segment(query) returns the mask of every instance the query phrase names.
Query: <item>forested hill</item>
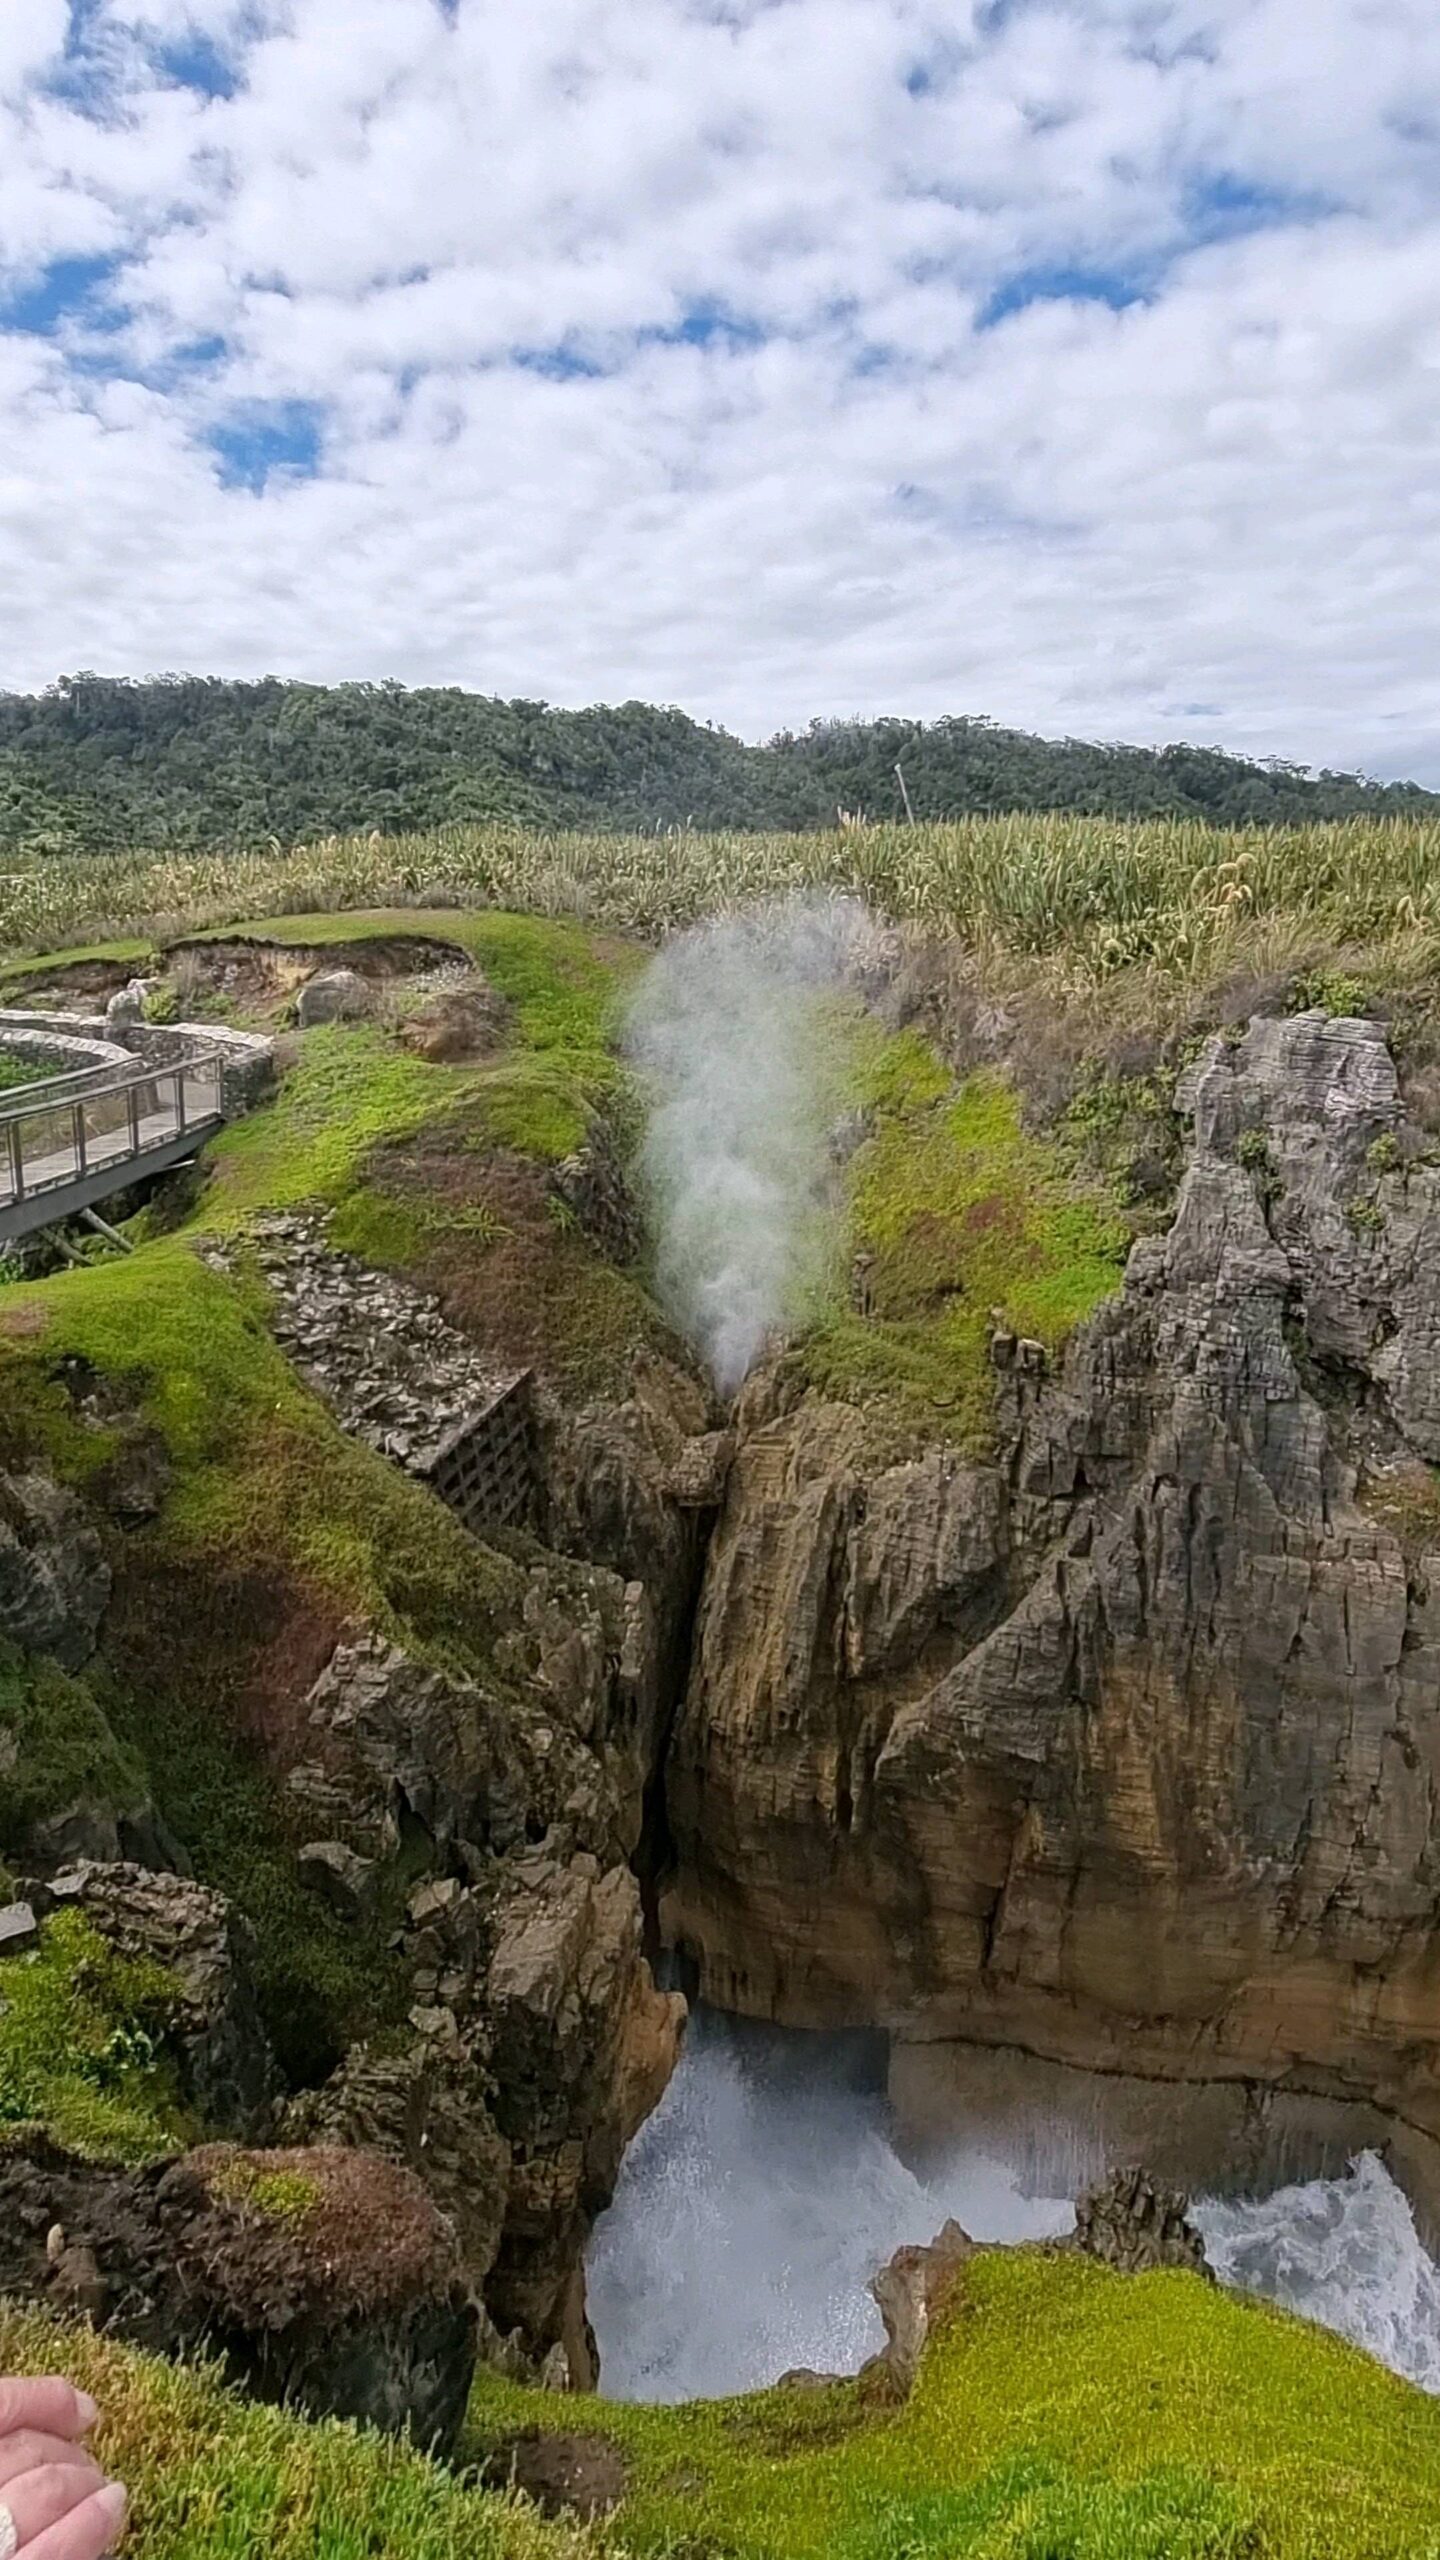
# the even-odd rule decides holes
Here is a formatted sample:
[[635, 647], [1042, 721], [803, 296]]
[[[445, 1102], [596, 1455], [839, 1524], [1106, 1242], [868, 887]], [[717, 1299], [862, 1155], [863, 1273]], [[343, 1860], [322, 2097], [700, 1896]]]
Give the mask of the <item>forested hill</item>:
[[801, 829], [835, 825], [837, 809], [885, 820], [904, 815], [896, 764], [901, 763], [915, 816], [946, 819], [974, 811], [1063, 809], [1097, 814], [1195, 816], [1219, 824], [1312, 822], [1325, 817], [1440, 808], [1437, 794], [1182, 745], [1155, 750], [1045, 740], [981, 720], [819, 722], [756, 748], [674, 710], [636, 703], [571, 712], [446, 689], [408, 691], [396, 685], [313, 686], [270, 679], [250, 684], [180, 676], [136, 683], [83, 674], [36, 696], [0, 695], [0, 854], [135, 848], [198, 850], [311, 840], [329, 833], [418, 830], [449, 822], [504, 819], [543, 827]]

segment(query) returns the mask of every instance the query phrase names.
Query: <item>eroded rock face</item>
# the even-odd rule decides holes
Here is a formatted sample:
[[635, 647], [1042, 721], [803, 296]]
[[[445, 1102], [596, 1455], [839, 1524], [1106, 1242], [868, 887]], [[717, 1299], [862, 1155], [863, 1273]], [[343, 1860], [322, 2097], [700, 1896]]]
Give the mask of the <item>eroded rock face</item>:
[[376, 1895], [397, 1858], [423, 1855], [432, 1872], [410, 1892], [399, 1950], [413, 1991], [409, 2040], [401, 2051], [353, 2053], [327, 2088], [298, 2102], [288, 2121], [301, 2139], [359, 2141], [414, 2169], [456, 2224], [472, 2281], [483, 2286], [495, 2329], [486, 2352], [515, 2332], [532, 2363], [559, 2347], [570, 2381], [594, 2381], [579, 2266], [593, 2217], [610, 2199], [624, 2146], [661, 2095], [675, 2062], [685, 2004], [656, 1992], [643, 1953], [640, 1889], [626, 1859], [638, 1840], [645, 1763], [636, 1694], [654, 1686], [642, 1597], [604, 1574], [556, 1559], [535, 1569], [505, 1653], [521, 1695], [423, 1665], [364, 1629], [351, 1630], [309, 1693], [306, 1756], [288, 1782], [307, 1823], [322, 1827], [330, 1889]]
[[0, 1475], [0, 1634], [25, 1651], [51, 1656], [69, 1671], [79, 1670], [95, 1650], [98, 1629], [110, 1596], [111, 1578], [101, 1541], [78, 1498], [46, 1478], [35, 1474]]
[[975, 2244], [953, 2218], [947, 2222], [932, 2244], [903, 2247], [877, 2275], [869, 2287], [886, 2328], [886, 2347], [862, 2369], [862, 2387], [879, 2398], [903, 2403], [913, 2390], [931, 2328], [953, 2301], [963, 2269], [975, 2253]]
[[498, 2125], [512, 2147], [506, 2232], [486, 2298], [502, 2329], [519, 2328], [528, 2338], [563, 2342], [576, 2383], [593, 2385], [597, 2365], [574, 2281], [590, 2223], [612, 2194], [623, 2150], [658, 2101], [674, 2069], [685, 2018], [684, 2001], [656, 1991], [643, 1955], [639, 1891], [631, 1874], [581, 1855], [562, 1868], [540, 1854], [508, 1873], [485, 1987]]
[[1440, 1457], [1440, 1174], [1406, 1155], [1395, 1069], [1379, 1027], [1310, 1014], [1213, 1041], [1187, 1082], [1194, 1139], [1171, 1232], [1135, 1247], [1123, 1291], [1073, 1339], [1056, 1376], [997, 1342], [998, 1453], [990, 1468], [934, 1452], [875, 1475], [853, 1412], [751, 1386], [700, 1611], [694, 1669], [673, 1752], [669, 1798], [679, 1864], [665, 1919], [716, 2003], [806, 2026], [875, 2021], [910, 2039], [973, 2039], [1140, 2074], [1249, 2079], [1378, 2102], [1440, 2134], [1440, 1846], [1433, 1805], [1440, 1751], [1440, 1515], [1425, 1462]]
[[1141, 2168], [1121, 2170], [1085, 2193], [1077, 2202], [1074, 2247], [1123, 2273], [1143, 2273], [1163, 2267], [1210, 2275], [1202, 2234], [1189, 2220], [1188, 2198], [1158, 2183]]
[[38, 2137], [0, 2153], [0, 2291], [38, 2296], [157, 2353], [221, 2355], [234, 2377], [260, 2397], [369, 2424], [445, 2453], [456, 2439], [475, 2367], [480, 2315], [449, 2226], [414, 2177], [382, 2160], [350, 2149], [252, 2153], [218, 2146], [145, 2171], [107, 2169], [73, 2159]]

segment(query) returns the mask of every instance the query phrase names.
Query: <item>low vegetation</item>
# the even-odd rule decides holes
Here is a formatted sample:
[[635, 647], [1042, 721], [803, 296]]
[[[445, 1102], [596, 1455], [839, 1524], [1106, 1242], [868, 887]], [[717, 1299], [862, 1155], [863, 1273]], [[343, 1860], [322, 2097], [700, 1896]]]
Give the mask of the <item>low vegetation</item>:
[[650, 2560], [938, 2560], [1435, 2560], [1440, 2548], [1440, 2405], [1329, 2334], [1175, 2271], [1124, 2278], [1075, 2256], [1027, 2250], [985, 2253], [967, 2269], [953, 2315], [931, 2344], [913, 2399], [897, 2416], [867, 2410], [855, 2385], [670, 2409], [564, 2404], [482, 2377], [472, 2412], [477, 2442], [492, 2443], [525, 2426], [592, 2429], [622, 2447], [633, 2485], [618, 2522], [626, 2550]]
[[1190, 817], [1119, 820], [1045, 811], [826, 833], [617, 835], [458, 823], [407, 835], [326, 837], [295, 850], [254, 846], [224, 854], [123, 852], [19, 861], [4, 877], [0, 937], [12, 977], [23, 982], [60, 946], [84, 935], [135, 965], [154, 944], [251, 916], [411, 905], [415, 924], [447, 930], [446, 909], [492, 905], [648, 936], [757, 899], [830, 888], [865, 898], [879, 915], [956, 937], [995, 970], [1031, 969], [1065, 990], [1114, 988], [1135, 973], [1194, 990], [1241, 972], [1395, 990], [1440, 969], [1440, 829], [1430, 815], [1351, 818], [1312, 826], [1220, 828]]
[[828, 1297], [795, 1355], [812, 1383], [828, 1394], [864, 1404], [875, 1435], [923, 1439], [943, 1432], [976, 1456], [988, 1453], [993, 1433], [994, 1391], [990, 1337], [1000, 1327], [1053, 1353], [1080, 1319], [1118, 1287], [1134, 1230], [1113, 1188], [1077, 1169], [1073, 1149], [1024, 1127], [1018, 1091], [998, 1074], [978, 1070], [956, 1090], [928, 1045], [910, 1032], [883, 1039], [865, 1017], [845, 1027], [851, 1047], [850, 1099], [865, 1113], [868, 1133], [848, 1167], [842, 1245]]
[[131, 2489], [132, 2514], [124, 2545], [127, 2560], [593, 2560], [608, 2547], [595, 2532], [545, 2522], [533, 2507], [477, 2492], [395, 2444], [337, 2424], [313, 2425], [274, 2410], [240, 2402], [210, 2372], [177, 2369], [113, 2346], [87, 2332], [60, 2332], [43, 2318], [0, 2304], [0, 2371], [63, 2371], [98, 2400], [103, 2413], [98, 2456]]
[[1440, 2542], [1440, 2405], [1327, 2333], [1174, 2271], [1128, 2279], [1063, 2253], [988, 2252], [970, 2267], [953, 2314], [932, 2339], [912, 2401], [897, 2413], [871, 2403], [855, 2383], [666, 2409], [562, 2398], [480, 2376], [461, 2462], [492, 2463], [516, 2434], [557, 2432], [603, 2438], [620, 2448], [628, 2486], [621, 2506], [603, 2524], [560, 2524], [348, 2428], [309, 2424], [233, 2399], [209, 2373], [174, 2369], [0, 2305], [0, 2369], [63, 2370], [102, 2404], [101, 2456], [133, 2489], [132, 2560], [692, 2560], [1438, 2560]]
[[191, 2129], [164, 2057], [164, 2039], [178, 2004], [179, 1987], [157, 1963], [120, 1956], [77, 1910], [61, 1910], [43, 1925], [36, 1950], [10, 1956], [0, 1971], [0, 2147], [8, 2129], [41, 2125], [55, 2141], [81, 2157], [140, 2164], [179, 2148]]
[[[115, 1584], [102, 1653], [80, 1689], [45, 1671], [46, 1697], [70, 1754], [104, 1754], [107, 1739], [84, 1705], [102, 1680], [106, 1720], [127, 1772], [137, 1765], [164, 1817], [190, 1848], [202, 1878], [228, 1892], [256, 1926], [269, 2021], [287, 2059], [301, 2075], [325, 2066], [347, 2034], [384, 2014], [389, 1972], [384, 1911], [366, 1931], [347, 1930], [296, 1878], [291, 1823], [271, 1766], [265, 1699], [318, 1671], [347, 1619], [359, 1616], [419, 1655], [494, 1679], [494, 1637], [515, 1612], [516, 1567], [478, 1547], [424, 1489], [346, 1436], [274, 1345], [260, 1289], [210, 1269], [186, 1238], [169, 1238], [106, 1264], [5, 1291], [0, 1304], [0, 1465], [38, 1463], [64, 1483], [96, 1487], [138, 1436], [158, 1446], [166, 1478], [158, 1516], [112, 1541]], [[0, 1707], [24, 1742], [36, 1703]], [[83, 1381], [104, 1381], [102, 1406], [84, 1400]]]
[[17, 1852], [34, 1826], [84, 1803], [123, 1810], [144, 1803], [144, 1771], [138, 1755], [119, 1744], [103, 1707], [88, 1680], [71, 1676], [54, 1660], [24, 1656], [0, 1634], [0, 1857]]

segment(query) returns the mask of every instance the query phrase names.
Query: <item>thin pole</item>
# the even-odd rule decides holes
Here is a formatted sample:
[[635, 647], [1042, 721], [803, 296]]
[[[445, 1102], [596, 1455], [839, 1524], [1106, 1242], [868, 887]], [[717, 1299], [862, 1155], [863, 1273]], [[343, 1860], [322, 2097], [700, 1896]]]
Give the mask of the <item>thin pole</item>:
[[915, 822], [913, 809], [901, 762], [897, 760], [894, 767], [895, 774], [899, 783], [908, 822], [913, 825]]

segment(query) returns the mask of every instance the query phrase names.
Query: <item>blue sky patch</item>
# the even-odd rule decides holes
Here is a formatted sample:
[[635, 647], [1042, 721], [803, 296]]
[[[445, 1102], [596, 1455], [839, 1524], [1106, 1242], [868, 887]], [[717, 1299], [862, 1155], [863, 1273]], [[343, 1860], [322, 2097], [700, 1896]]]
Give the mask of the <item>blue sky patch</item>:
[[766, 333], [759, 323], [743, 314], [734, 311], [721, 301], [707, 297], [698, 299], [684, 306], [680, 319], [675, 323], [646, 329], [640, 333], [645, 342], [708, 348], [714, 346], [733, 348], [762, 344]]
[[184, 40], [161, 48], [156, 56], [158, 69], [172, 82], [192, 88], [204, 96], [223, 99], [234, 96], [240, 84], [234, 67], [208, 38], [195, 33]]
[[323, 456], [324, 412], [320, 403], [299, 400], [248, 402], [225, 422], [206, 430], [205, 440], [216, 457], [222, 486], [261, 494], [274, 476], [316, 477]]
[[575, 343], [567, 341], [548, 346], [520, 346], [510, 350], [510, 361], [519, 368], [555, 381], [602, 378], [607, 369], [591, 355], [581, 352]]
[[994, 288], [977, 317], [977, 329], [989, 329], [1036, 303], [1050, 301], [1082, 301], [1100, 303], [1117, 312], [1145, 299], [1145, 290], [1134, 278], [1116, 270], [1078, 266], [1038, 264], [1018, 271]]
[[120, 260], [110, 257], [57, 259], [39, 277], [10, 289], [0, 282], [0, 331], [55, 337], [67, 321], [81, 319], [90, 327], [115, 327], [122, 315], [101, 307], [101, 295], [119, 268]]
[[1230, 171], [1217, 171], [1191, 179], [1182, 199], [1182, 213], [1197, 245], [1266, 230], [1321, 221], [1344, 210], [1339, 200], [1318, 191], [1289, 191], [1258, 185]]

